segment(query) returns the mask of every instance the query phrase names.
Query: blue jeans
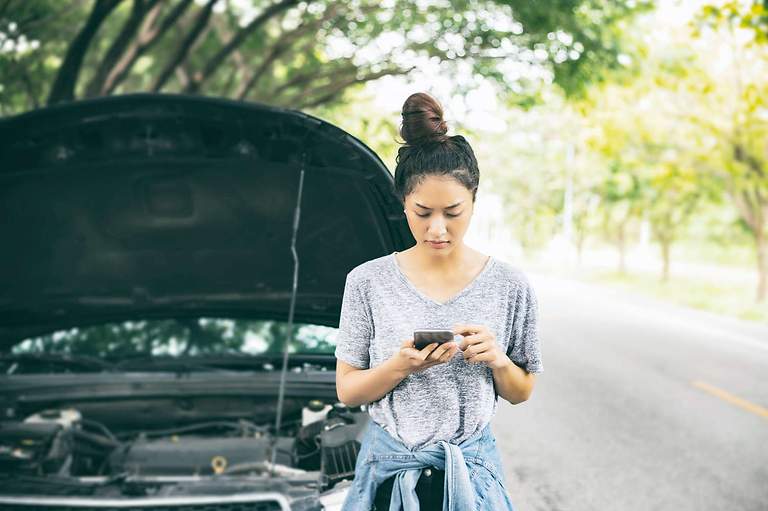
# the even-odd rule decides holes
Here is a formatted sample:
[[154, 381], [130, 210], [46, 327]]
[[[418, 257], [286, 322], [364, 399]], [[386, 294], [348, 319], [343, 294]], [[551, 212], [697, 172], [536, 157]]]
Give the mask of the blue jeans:
[[501, 460], [489, 423], [459, 445], [441, 440], [414, 451], [389, 434], [384, 428], [374, 421], [370, 420], [363, 435], [356, 463], [354, 479], [340, 511], [370, 511], [373, 507], [377, 488], [391, 476], [395, 476], [390, 504], [390, 511], [419, 511], [419, 503], [415, 489], [423, 468], [433, 467], [445, 471], [445, 485], [443, 497], [443, 511], [468, 511], [472, 510], [515, 511], [504, 484]]

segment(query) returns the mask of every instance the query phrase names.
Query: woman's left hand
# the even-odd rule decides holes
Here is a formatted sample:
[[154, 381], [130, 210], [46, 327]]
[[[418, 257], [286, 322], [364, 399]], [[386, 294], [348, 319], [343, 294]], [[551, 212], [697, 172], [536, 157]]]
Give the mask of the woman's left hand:
[[507, 365], [510, 361], [509, 357], [502, 351], [501, 347], [496, 341], [495, 334], [488, 329], [485, 325], [465, 324], [456, 324], [452, 329], [454, 333], [464, 336], [462, 340], [459, 344], [459, 349], [463, 351], [463, 355], [465, 360], [470, 363], [478, 363], [483, 362], [493, 369], [501, 368]]

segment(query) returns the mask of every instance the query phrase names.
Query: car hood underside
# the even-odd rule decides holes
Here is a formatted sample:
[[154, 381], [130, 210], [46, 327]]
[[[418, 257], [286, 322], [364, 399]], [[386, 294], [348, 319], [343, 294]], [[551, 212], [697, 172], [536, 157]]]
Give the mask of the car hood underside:
[[298, 112], [258, 104], [192, 96], [137, 94], [62, 104], [0, 121], [0, 230], [4, 248], [0, 255], [0, 349], [26, 335], [118, 317], [218, 314], [287, 319], [293, 287], [294, 256], [290, 247], [300, 190], [301, 198], [295, 245], [299, 263], [294, 321], [337, 326], [346, 272], [362, 262], [413, 244], [393, 184], [392, 176], [377, 155], [348, 133], [320, 119]]

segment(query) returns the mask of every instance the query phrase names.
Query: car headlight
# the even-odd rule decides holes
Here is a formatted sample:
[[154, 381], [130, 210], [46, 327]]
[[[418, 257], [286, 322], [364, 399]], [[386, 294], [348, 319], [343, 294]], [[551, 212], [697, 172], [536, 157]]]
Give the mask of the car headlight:
[[340, 510], [349, 490], [352, 481], [346, 480], [336, 484], [331, 490], [320, 495], [319, 499], [325, 511], [340, 511]]

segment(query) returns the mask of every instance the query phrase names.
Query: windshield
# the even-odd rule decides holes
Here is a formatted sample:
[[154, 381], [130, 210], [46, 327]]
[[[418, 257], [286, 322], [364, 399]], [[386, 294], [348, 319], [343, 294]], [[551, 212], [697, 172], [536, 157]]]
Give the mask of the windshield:
[[[118, 360], [123, 357], [187, 357], [230, 354], [247, 355], [270, 355], [283, 353], [283, 340], [288, 337], [288, 323], [270, 320], [198, 317], [198, 318], [135, 320], [114, 322], [92, 326], [62, 330], [22, 340], [11, 348], [12, 355], [36, 354], [62, 354]], [[320, 325], [293, 323], [293, 337], [288, 353], [301, 354], [334, 354], [337, 328]]]

